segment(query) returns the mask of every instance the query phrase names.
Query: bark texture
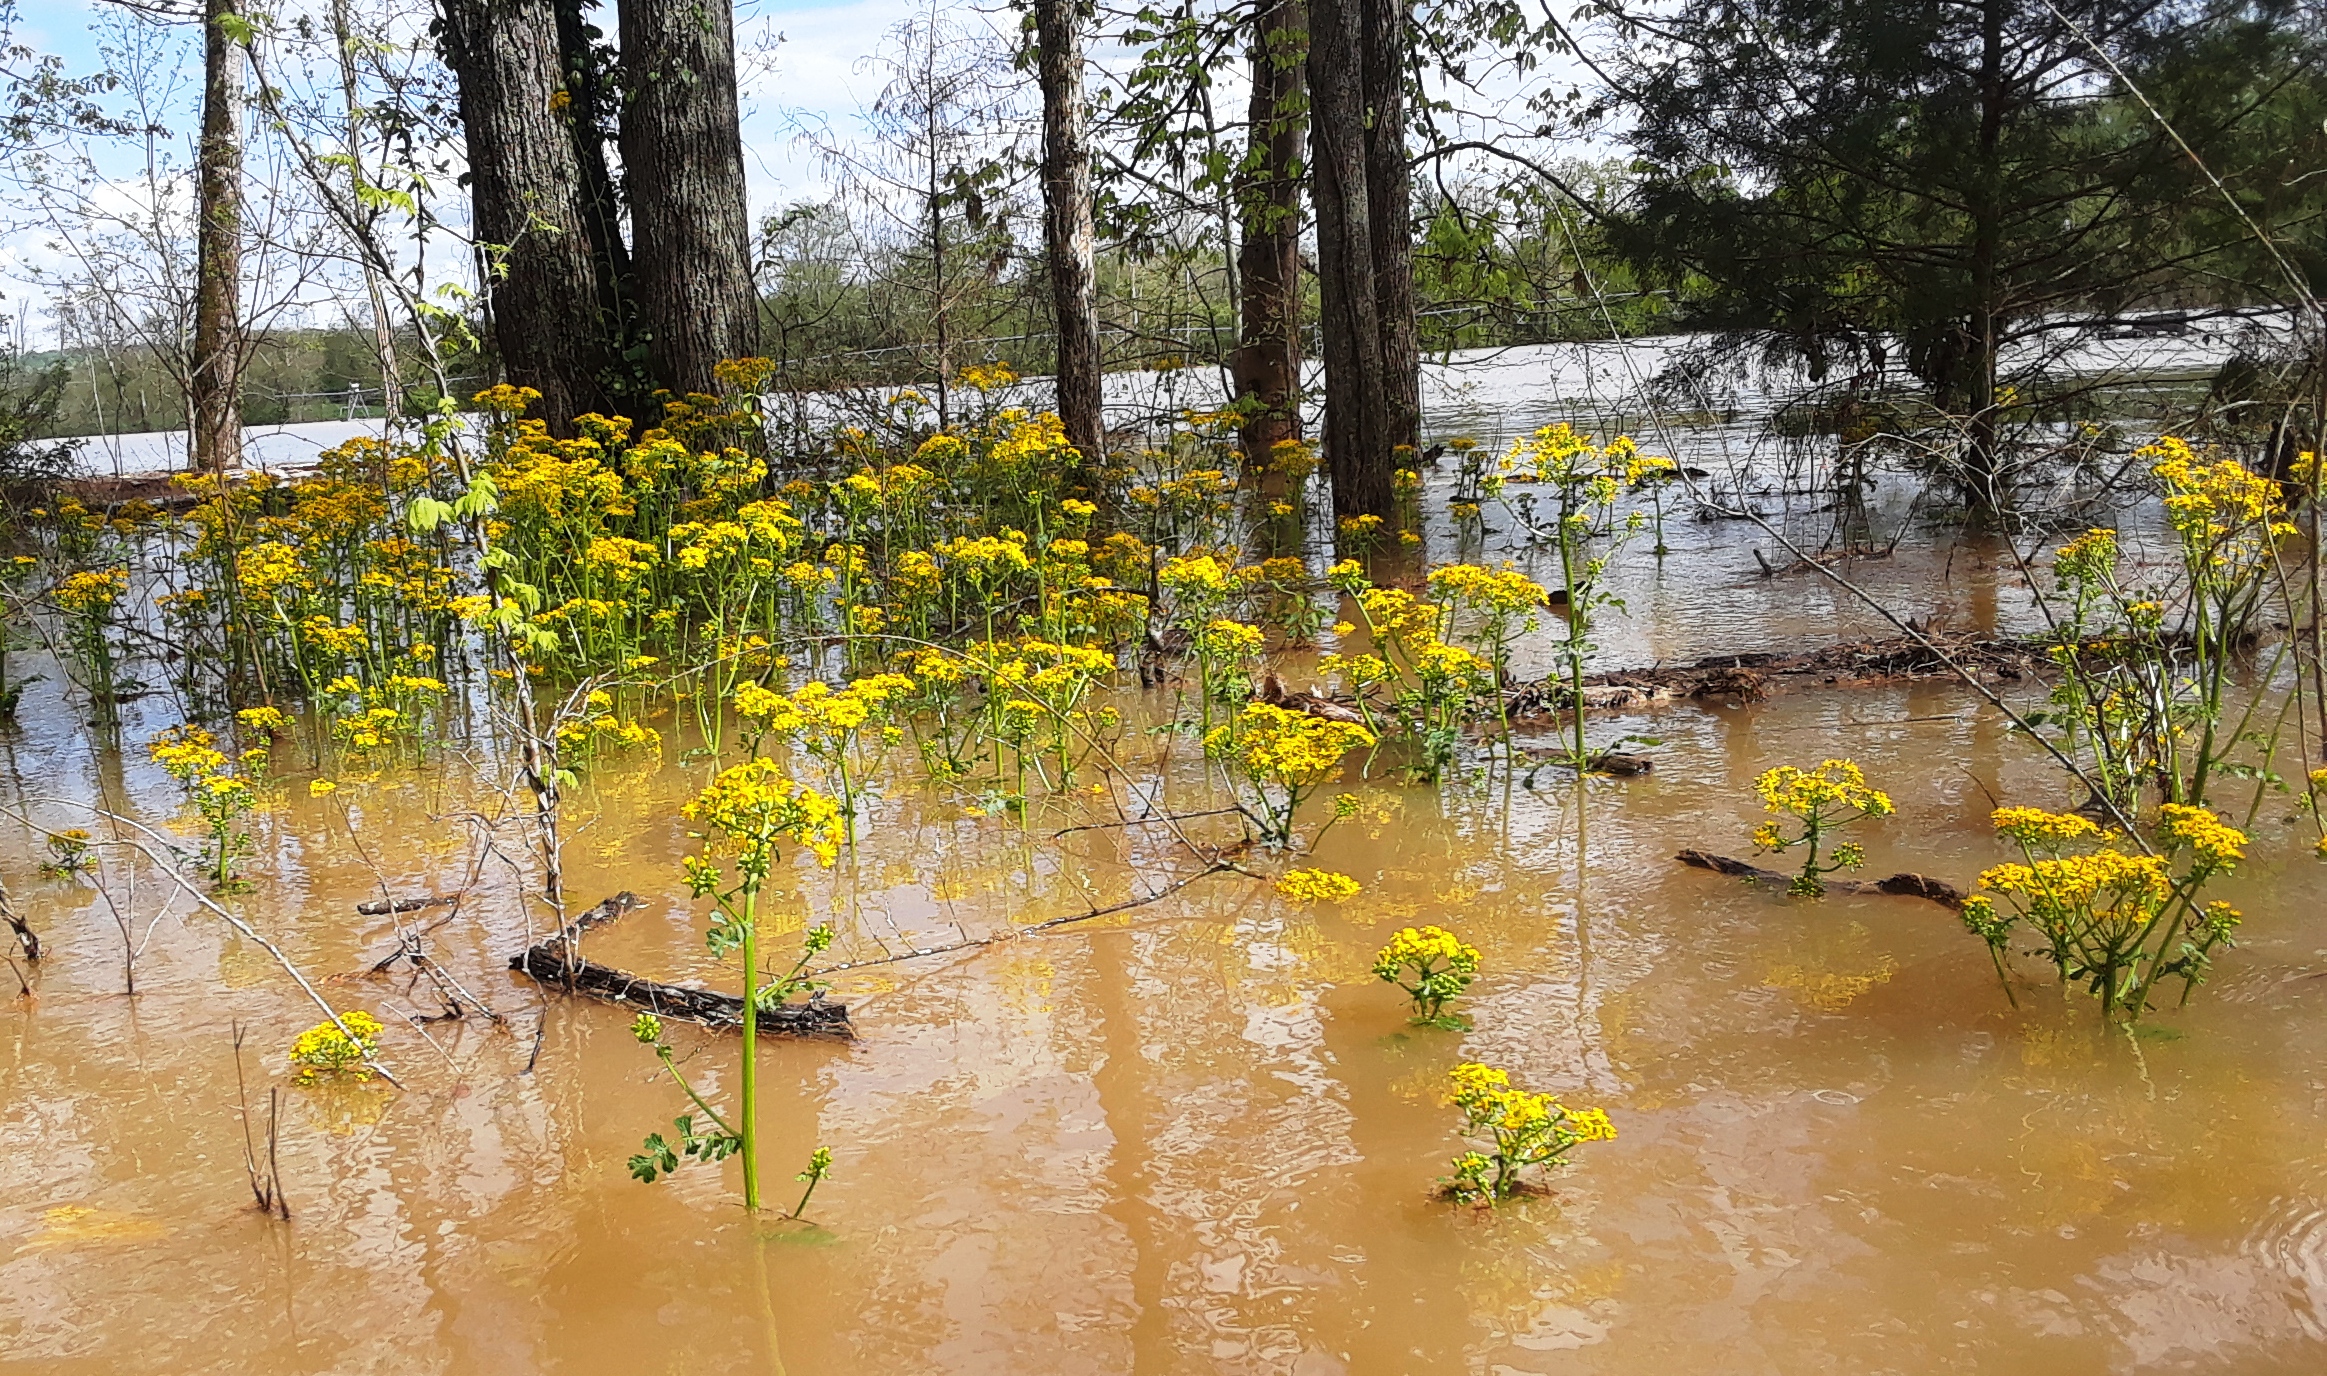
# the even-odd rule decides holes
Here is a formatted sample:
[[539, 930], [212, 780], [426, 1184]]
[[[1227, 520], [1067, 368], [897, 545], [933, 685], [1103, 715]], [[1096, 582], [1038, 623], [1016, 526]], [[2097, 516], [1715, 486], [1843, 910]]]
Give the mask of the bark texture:
[[1248, 150], [1236, 193], [1239, 224], [1238, 270], [1242, 285], [1239, 343], [1230, 364], [1238, 399], [1246, 409], [1239, 442], [1250, 464], [1266, 466], [1277, 443], [1300, 438], [1301, 307], [1299, 194], [1306, 160], [1309, 113], [1304, 75], [1308, 19], [1301, 0], [1265, 0], [1253, 19]]
[[619, 184], [609, 164], [608, 149], [615, 141], [619, 102], [613, 52], [585, 12], [596, 0], [555, 0], [562, 80], [568, 99], [563, 111], [579, 178], [580, 206], [597, 283], [597, 302], [612, 353], [619, 358], [606, 380], [607, 399], [629, 415], [638, 415], [637, 405], [651, 390], [645, 369], [630, 347], [638, 333], [631, 291], [631, 258], [625, 239]]
[[201, 136], [197, 160], [197, 255], [192, 348], [186, 386], [192, 464], [198, 469], [215, 472], [238, 466], [241, 459], [240, 385], [243, 355], [240, 303], [243, 151], [241, 139], [242, 49], [227, 27], [240, 19], [235, 0], [204, 0], [204, 89]]
[[1087, 16], [1083, 0], [1035, 0], [1038, 81], [1043, 105], [1042, 179], [1045, 211], [1045, 242], [1057, 340], [1055, 368], [1056, 404], [1068, 441], [1092, 464], [1103, 459], [1102, 366], [1095, 288], [1095, 229], [1084, 83], [1084, 32]]
[[619, 133], [632, 229], [631, 285], [654, 382], [676, 394], [717, 391], [715, 364], [757, 352], [758, 304], [750, 272], [750, 239], [736, 91], [732, 8], [727, 0], [623, 0], [620, 11], [621, 64], [626, 95]]
[[440, 0], [441, 55], [457, 77], [470, 176], [475, 236], [483, 247], [493, 342], [509, 381], [542, 393], [536, 412], [557, 434], [570, 434], [575, 415], [619, 410], [609, 386], [622, 360], [611, 318], [601, 307], [602, 272], [594, 251], [581, 164], [569, 113], [574, 94], [566, 89], [557, 9], [551, 0]]
[[1320, 303], [1321, 351], [1325, 374], [1325, 447], [1337, 516], [1391, 514], [1392, 506], [1389, 411], [1390, 389], [1375, 259], [1374, 198], [1369, 189], [1369, 114], [1366, 85], [1364, 0], [1312, 0], [1307, 72], [1311, 97], [1313, 156], [1312, 197], [1315, 210]]
[[1365, 136], [1370, 225], [1385, 388], [1382, 444], [1390, 451], [1392, 467], [1412, 462], [1411, 455], [1396, 456], [1397, 448], [1415, 449], [1419, 433], [1419, 349], [1412, 267], [1411, 171], [1406, 141], [1405, 76], [1409, 61], [1411, 0], [1363, 0]]

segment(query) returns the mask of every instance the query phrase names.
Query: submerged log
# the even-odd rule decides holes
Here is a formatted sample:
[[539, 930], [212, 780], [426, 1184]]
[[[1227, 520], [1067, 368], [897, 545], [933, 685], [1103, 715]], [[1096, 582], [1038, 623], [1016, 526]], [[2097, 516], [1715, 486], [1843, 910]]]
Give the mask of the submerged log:
[[[1959, 911], [1968, 897], [1965, 893], [1945, 881], [1911, 872], [1901, 872], [1879, 880], [1867, 881], [1828, 878], [1824, 881], [1828, 891], [1835, 893], [1879, 893], [1922, 898]], [[1685, 848], [1674, 857], [1684, 864], [1759, 883], [1789, 886], [1795, 876], [1760, 867], [1740, 859]]]
[[1254, 695], [1258, 701], [1290, 711], [1297, 711], [1324, 720], [1348, 724], [1364, 725], [1365, 717], [1355, 708], [1311, 692], [1296, 692], [1288, 690], [1275, 672], [1269, 672]]
[[[1585, 709], [1625, 711], [1701, 699], [1760, 700], [1783, 686], [1798, 684], [1861, 685], [1955, 676], [1948, 660], [1987, 680], [2015, 681], [2035, 677], [2049, 660], [2049, 647], [2040, 640], [1927, 634], [1928, 645], [1906, 636], [1847, 643], [1794, 653], [1750, 652], [1707, 657], [1687, 663], [1588, 675], [1580, 694]], [[1557, 678], [1508, 688], [1505, 708], [1516, 719], [1570, 711], [1578, 694]]]
[[[585, 930], [608, 923], [643, 904], [635, 895], [625, 891], [601, 902], [559, 931], [508, 959], [510, 968], [547, 985], [652, 1013], [661, 1018], [688, 1021], [720, 1030], [741, 1030], [744, 1002], [740, 995], [664, 983], [583, 959], [577, 953], [576, 941]], [[851, 1038], [855, 1035], [845, 1004], [826, 1001], [820, 990], [804, 1003], [788, 1003], [759, 1011], [757, 1026], [759, 1034]]]
[[376, 916], [396, 914], [455, 904], [460, 901], [460, 894], [393, 900], [374, 900], [358, 903], [354, 909], [359, 915]]

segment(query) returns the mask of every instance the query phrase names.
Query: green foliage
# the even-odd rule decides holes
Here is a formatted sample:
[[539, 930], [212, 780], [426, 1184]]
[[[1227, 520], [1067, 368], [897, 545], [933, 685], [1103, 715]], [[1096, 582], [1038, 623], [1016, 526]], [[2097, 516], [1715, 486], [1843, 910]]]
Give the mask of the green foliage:
[[[1612, 231], [1615, 248], [1644, 277], [1684, 293], [1681, 325], [1724, 332], [1765, 359], [1800, 364], [1815, 381], [1835, 371], [1871, 375], [1901, 361], [1942, 415], [1940, 428], [1963, 426], [1963, 483], [1976, 499], [1993, 501], [2010, 431], [2036, 422], [2043, 361], [2059, 344], [2179, 289], [2222, 290], [2208, 275], [2253, 257], [2252, 229], [2223, 209], [2222, 195], [2092, 48], [2097, 42], [2242, 204], [2265, 210], [2276, 233], [2296, 239], [2327, 210], [2327, 183], [2288, 184], [2288, 167], [2320, 165], [2317, 115], [2297, 138], [2314, 156], [2258, 135], [2286, 127], [2290, 104], [2314, 108], [2322, 32], [2286, 0], [2204, 6], [1954, 0], [1904, 9], [1823, 0], [1689, 0], [1632, 53], [1626, 73], [1640, 180]], [[2008, 350], [2036, 361], [2004, 380]], [[2267, 298], [2287, 286], [2245, 274]]]

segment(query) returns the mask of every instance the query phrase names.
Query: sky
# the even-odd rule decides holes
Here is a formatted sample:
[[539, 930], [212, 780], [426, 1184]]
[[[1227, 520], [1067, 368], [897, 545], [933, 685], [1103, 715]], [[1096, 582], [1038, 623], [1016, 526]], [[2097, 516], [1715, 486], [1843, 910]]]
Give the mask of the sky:
[[[737, 0], [736, 14], [748, 190], [754, 216], [827, 190], [827, 176], [802, 134], [813, 129], [844, 143], [855, 135], [858, 110], [878, 92], [883, 78], [866, 65], [889, 31], [915, 9], [915, 0]], [[17, 0], [12, 40], [38, 53], [58, 55], [73, 76], [97, 71], [103, 59], [91, 23], [106, 8], [101, 0]], [[18, 228], [0, 230], [0, 309], [25, 325], [26, 344], [42, 346], [38, 287], [26, 281], [28, 267], [60, 263], [51, 234]], [[127, 178], [142, 168], [142, 155], [127, 145], [107, 151], [106, 176]], [[191, 145], [192, 111], [181, 119], [180, 143]], [[615, 16], [610, 2], [600, 12], [599, 23], [611, 31]], [[465, 219], [464, 205], [444, 206], [447, 220]], [[193, 30], [187, 29], [189, 63]], [[408, 0], [416, 9], [428, 0]]]
[[[748, 199], [755, 218], [801, 200], [819, 199], [830, 190], [829, 174], [803, 136], [813, 131], [826, 142], [845, 145], [860, 137], [859, 116], [886, 80], [872, 63], [899, 22], [937, 3], [960, 28], [983, 24], [999, 34], [1014, 34], [1019, 22], [1002, 0], [735, 0]], [[102, 66], [98, 39], [91, 31], [92, 20], [109, 10], [103, 0], [15, 0], [14, 42], [63, 59], [68, 75], [90, 74]], [[28, 268], [67, 260], [50, 232], [28, 232], [0, 206], [0, 310], [16, 318], [29, 309], [31, 322], [21, 342], [43, 348], [54, 333], [40, 329], [39, 303], [47, 292], [28, 281]], [[170, 120], [178, 136], [163, 155], [189, 162], [199, 85], [193, 26], [183, 29], [186, 64], [183, 107]], [[101, 173], [118, 187], [135, 183], [144, 166], [142, 151], [125, 143], [101, 146]], [[359, 12], [393, 6], [423, 20], [433, 0], [354, 0]], [[448, 187], [441, 193], [437, 212], [451, 225], [466, 222], [466, 208], [458, 191]], [[1102, 72], [1127, 66], [1123, 50], [1102, 48], [1092, 55]], [[1216, 99], [1238, 103], [1236, 71], [1223, 72]], [[275, 0], [281, 11], [320, 10], [320, 0]], [[614, 0], [606, 0], [597, 14], [601, 28], [614, 28]]]

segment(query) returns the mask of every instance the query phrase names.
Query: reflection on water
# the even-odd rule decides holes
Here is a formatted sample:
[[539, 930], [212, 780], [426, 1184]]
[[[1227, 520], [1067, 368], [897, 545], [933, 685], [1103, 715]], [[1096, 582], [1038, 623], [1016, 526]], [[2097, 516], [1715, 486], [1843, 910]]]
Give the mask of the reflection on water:
[[[1301, 908], [1250, 877], [1220, 873], [1122, 915], [937, 958], [893, 956], [1149, 895], [1193, 867], [1163, 827], [1122, 827], [1094, 800], [1014, 822], [895, 778], [839, 868], [783, 875], [769, 929], [834, 920], [860, 1042], [770, 1045], [760, 1073], [766, 1173], [780, 1183], [822, 1143], [836, 1158], [809, 1229], [741, 1216], [732, 1165], [641, 1187], [623, 1161], [684, 1106], [613, 1007], [549, 998], [504, 968], [546, 919], [505, 854], [477, 855], [466, 815], [499, 802], [459, 755], [311, 801], [295, 776], [256, 820], [255, 888], [230, 902], [345, 1005], [378, 1012], [404, 1091], [350, 1084], [288, 1089], [280, 1150], [289, 1224], [251, 1209], [230, 1027], [250, 1027], [252, 1103], [287, 1081], [280, 1052], [315, 1016], [265, 951], [144, 885], [111, 895], [130, 914], [138, 995], [124, 996], [124, 937], [89, 881], [38, 877], [36, 849], [12, 826], [0, 835], [0, 875], [50, 946], [30, 998], [0, 998], [0, 1349], [8, 1366], [59, 1372], [1190, 1372], [2314, 1372], [2327, 1362], [2327, 949], [2322, 871], [2268, 809], [2234, 897], [2248, 922], [2201, 997], [2135, 1043], [2034, 983], [2009, 1007], [1979, 944], [1933, 904], [1873, 896], [1803, 905], [1672, 863], [1679, 847], [1743, 848], [1756, 773], [1847, 752], [1900, 801], [1900, 817], [1866, 835], [1876, 874], [1907, 867], [1964, 881], [1998, 857], [1983, 823], [1990, 797], [2064, 805], [2051, 768], [1964, 689], [1921, 684], [1682, 708], [1608, 727], [1660, 736], [1655, 773], [1619, 782], [1412, 789], [1374, 780], [1314, 859], [1364, 883], [1350, 903]], [[1815, 572], [1763, 574], [1784, 552], [1751, 524], [1683, 519], [1675, 503], [1664, 559], [1628, 555], [1611, 576], [1627, 611], [1601, 623], [1598, 662], [1635, 665], [1892, 633], [1856, 595]], [[677, 868], [701, 765], [602, 769], [570, 798], [566, 885], [579, 903], [630, 888], [647, 906], [588, 940], [593, 958], [670, 980], [739, 981], [709, 958]], [[1622, 1136], [1584, 1149], [1551, 1196], [1480, 1214], [1432, 1197], [1457, 1143], [1440, 1086], [1464, 1058], [1612, 1112]], [[1845, 574], [1902, 614], [1954, 632], [2014, 633], [2040, 618], [2002, 545], [1918, 528]], [[153, 799], [169, 793], [151, 764], [93, 748], [49, 675], [0, 744], [0, 798]], [[1398, 925], [1447, 924], [1486, 954], [1464, 1032], [1413, 1029], [1367, 965]], [[379, 891], [446, 892], [480, 879], [430, 951], [507, 1019], [409, 1024], [435, 1005], [407, 971], [370, 976], [400, 924], [352, 910]], [[1908, 528], [1914, 494], [1878, 487], [1863, 513], [1726, 466], [1718, 427], [1686, 451], [1803, 548]], [[1132, 735], [1130, 776], [1168, 775], [1176, 809], [1209, 807], [1184, 739]], [[675, 1026], [687, 1073], [709, 1096], [733, 1097], [733, 1039]], [[1429, 501], [1437, 557], [1502, 557], [1503, 513], [1467, 538]], [[159, 701], [128, 708], [128, 742], [171, 723]], [[63, 803], [33, 804], [43, 825], [86, 824]], [[1520, 673], [1547, 669], [1542, 635], [1520, 646]], [[1508, 417], [1517, 376], [1480, 403]]]
[[[2059, 803], [2049, 770], [1961, 690], [1923, 684], [1664, 713], [1656, 773], [1584, 789], [1365, 785], [1361, 814], [1328, 834], [1317, 860], [1365, 883], [1358, 900], [1312, 910], [1229, 873], [1118, 917], [957, 955], [869, 966], [838, 981], [864, 1035], [852, 1046], [770, 1043], [762, 1074], [768, 1174], [781, 1181], [821, 1142], [837, 1157], [810, 1231], [741, 1216], [732, 1166], [640, 1187], [622, 1162], [682, 1106], [611, 1007], [550, 999], [502, 969], [528, 929], [516, 875], [498, 861], [433, 949], [509, 1020], [391, 1027], [388, 1051], [408, 1090], [349, 1085], [289, 1090], [280, 1165], [294, 1217], [271, 1223], [248, 1206], [229, 1022], [251, 1025], [259, 1097], [311, 1013], [263, 955], [201, 916], [161, 920], [123, 997], [120, 937], [85, 882], [35, 878], [20, 839], [0, 859], [17, 902], [52, 943], [35, 994], [0, 1015], [0, 1350], [13, 1368], [66, 1372], [1426, 1372], [2319, 1371], [2327, 1352], [2327, 981], [2315, 978], [2326, 884], [2293, 840], [2262, 842], [2235, 884], [2249, 924], [2211, 987], [2135, 1044], [2033, 983], [2007, 1007], [1981, 949], [1942, 908], [1905, 898], [1838, 897], [1810, 907], [1670, 862], [1680, 845], [1741, 846], [1757, 771], [1847, 747], [1900, 802], [1869, 863], [1966, 878], [1992, 859], [1985, 793]], [[1091, 908], [1142, 892], [1189, 863], [1147, 827], [1052, 833], [1101, 812], [1052, 811], [1018, 826], [897, 781], [839, 869], [788, 874], [780, 926], [834, 916], [849, 961]], [[406, 975], [366, 977], [395, 924], [351, 911], [379, 885], [336, 817], [294, 786], [263, 815], [244, 913], [346, 1004], [395, 1015], [429, 1007]], [[687, 841], [673, 810], [704, 767], [602, 772], [576, 800], [567, 882], [581, 900], [629, 887], [649, 902], [591, 942], [596, 958], [674, 979], [736, 980], [706, 957], [675, 861]], [[1439, 1084], [1466, 1057], [1612, 1111], [1622, 1137], [1585, 1150], [1551, 1197], [1479, 1214], [1430, 1195], [1457, 1144]], [[449, 891], [471, 864], [460, 816], [484, 791], [452, 765], [345, 790], [366, 849], [401, 891]], [[1415, 1030], [1366, 964], [1397, 924], [1450, 924], [1486, 953], [1466, 1032]], [[160, 797], [150, 765], [94, 757], [61, 712], [38, 704], [2, 760], [21, 792]], [[1704, 578], [1674, 601], [1783, 639], [1819, 623], [1820, 609], [1779, 598], [1725, 609]], [[732, 1093], [732, 1040], [684, 1027], [673, 1038], [706, 1093]], [[1681, 633], [1643, 614], [1644, 640]]]

